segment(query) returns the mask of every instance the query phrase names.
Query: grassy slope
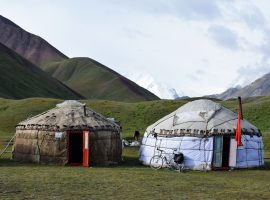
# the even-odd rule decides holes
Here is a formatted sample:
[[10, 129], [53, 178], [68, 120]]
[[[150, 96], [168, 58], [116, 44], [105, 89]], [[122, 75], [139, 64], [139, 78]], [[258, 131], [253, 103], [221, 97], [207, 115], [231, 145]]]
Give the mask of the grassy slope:
[[89, 58], [72, 58], [59, 62], [55, 62], [49, 63], [43, 66], [43, 70], [47, 72], [52, 76], [56, 78], [89, 99], [103, 99], [125, 101], [132, 102], [158, 99], [157, 97], [148, 91], [122, 76], [114, 71], [99, 63]]
[[[175, 101], [165, 100], [154, 101], [135, 103], [126, 103], [124, 102], [84, 100], [88, 106], [108, 117], [113, 117], [117, 120], [120, 120], [123, 127], [123, 133], [125, 137], [130, 137], [136, 128], [143, 133], [147, 126], [154, 122], [163, 116], [173, 111], [188, 101], [186, 100], [179, 100]], [[14, 133], [14, 126], [20, 121], [30, 116], [32, 116], [51, 108], [55, 107], [55, 104], [61, 102], [62, 100], [53, 99], [31, 98], [32, 99], [16, 100], [12, 100], [0, 99], [0, 139], [5, 135], [9, 137]], [[259, 97], [261, 98], [250, 99], [243, 101], [244, 117], [257, 126], [264, 132], [270, 132], [270, 124], [268, 123], [270, 116], [270, 97]], [[235, 101], [221, 101], [225, 106], [233, 110], [237, 109], [237, 102]]]
[[31, 97], [35, 96], [38, 97], [47, 97], [62, 98], [75, 99], [82, 98], [82, 96], [76, 93], [63, 84], [57, 80], [51, 77], [40, 69], [25, 59], [20, 56], [16, 53], [0, 43], [0, 97], [9, 98], [19, 99]]

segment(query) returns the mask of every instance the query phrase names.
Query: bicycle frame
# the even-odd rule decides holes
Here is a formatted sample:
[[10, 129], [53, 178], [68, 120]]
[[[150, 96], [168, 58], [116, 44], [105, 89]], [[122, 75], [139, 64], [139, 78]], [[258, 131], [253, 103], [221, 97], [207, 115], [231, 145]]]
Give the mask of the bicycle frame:
[[165, 167], [170, 168], [174, 168], [180, 171], [181, 171], [185, 168], [184, 167], [183, 163], [179, 164], [180, 163], [175, 163], [174, 158], [175, 153], [176, 155], [177, 149], [174, 149], [171, 158], [167, 158], [169, 157], [165, 155], [168, 154], [163, 150], [158, 148], [155, 150], [159, 151], [159, 153], [151, 158], [150, 163], [151, 168], [155, 169], [159, 169], [164, 167], [164, 164], [166, 164], [166, 166]]

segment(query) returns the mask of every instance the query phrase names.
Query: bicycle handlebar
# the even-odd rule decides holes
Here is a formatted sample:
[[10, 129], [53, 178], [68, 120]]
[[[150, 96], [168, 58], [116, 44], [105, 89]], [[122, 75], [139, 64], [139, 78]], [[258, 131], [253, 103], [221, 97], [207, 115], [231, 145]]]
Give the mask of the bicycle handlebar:
[[[165, 152], [166, 151], [159, 148], [156, 148], [157, 150], [161, 152]], [[177, 149], [173, 149], [173, 153], [174, 155], [176, 151], [177, 153]]]

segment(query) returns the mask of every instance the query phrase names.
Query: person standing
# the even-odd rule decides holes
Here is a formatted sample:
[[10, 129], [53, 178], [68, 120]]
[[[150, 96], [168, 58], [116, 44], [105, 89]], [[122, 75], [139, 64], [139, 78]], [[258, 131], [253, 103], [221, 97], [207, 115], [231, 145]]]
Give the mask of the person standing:
[[137, 130], [136, 129], [133, 135], [134, 140], [139, 141], [140, 137], [140, 132]]

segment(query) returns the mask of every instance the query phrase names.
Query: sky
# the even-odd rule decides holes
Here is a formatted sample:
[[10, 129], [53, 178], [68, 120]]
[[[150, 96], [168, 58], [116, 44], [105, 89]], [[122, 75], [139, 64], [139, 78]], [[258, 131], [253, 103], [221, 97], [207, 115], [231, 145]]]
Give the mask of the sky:
[[69, 57], [90, 57], [106, 65], [119, 73], [132, 78], [132, 77], [145, 74], [152, 77], [159, 82], [169, 85], [186, 96], [199, 96], [220, 93], [231, 87], [246, 85], [270, 71], [270, 0], [155, 0], [45, 0], [41, 1], [33, 0], [0, 0], [0, 14], [8, 18], [26, 30], [43, 38]]

